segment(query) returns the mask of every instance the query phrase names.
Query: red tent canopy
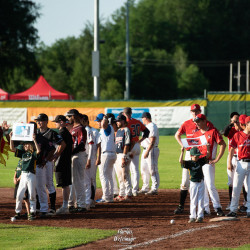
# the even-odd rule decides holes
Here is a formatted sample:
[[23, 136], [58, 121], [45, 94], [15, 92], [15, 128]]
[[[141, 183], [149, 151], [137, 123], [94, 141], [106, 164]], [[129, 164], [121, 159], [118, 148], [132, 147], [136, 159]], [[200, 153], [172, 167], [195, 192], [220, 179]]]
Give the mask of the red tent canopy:
[[60, 92], [51, 87], [48, 82], [47, 82], [43, 76], [40, 76], [38, 80], [35, 84], [25, 91], [20, 93], [10, 95], [9, 100], [51, 100], [55, 99], [60, 100], [69, 100], [70, 98], [70, 96], [68, 94]]
[[1, 88], [0, 90], [0, 98], [1, 102], [3, 100], [8, 100], [9, 94], [3, 90]]

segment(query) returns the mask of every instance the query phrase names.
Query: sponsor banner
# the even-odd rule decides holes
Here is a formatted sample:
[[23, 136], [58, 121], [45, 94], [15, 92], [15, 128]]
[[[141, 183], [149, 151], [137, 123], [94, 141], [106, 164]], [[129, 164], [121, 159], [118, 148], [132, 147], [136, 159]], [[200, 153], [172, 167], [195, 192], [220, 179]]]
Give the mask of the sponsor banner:
[[1, 125], [3, 121], [7, 121], [7, 123], [11, 126], [15, 123], [26, 123], [27, 121], [27, 108], [0, 108], [1, 115], [0, 118], [0, 123]]
[[33, 141], [34, 128], [34, 124], [16, 123], [14, 123], [12, 132], [13, 130], [12, 140], [21, 141]]
[[[134, 108], [133, 106], [132, 111], [132, 118], [137, 119], [141, 121], [142, 113], [145, 112], [150, 112], [150, 109], [148, 108]], [[107, 115], [107, 113], [113, 113], [115, 116], [116, 117], [118, 116], [121, 111], [122, 113], [124, 108], [106, 108], [105, 110]]]
[[[149, 108], [149, 112], [151, 113], [152, 121], [157, 124], [158, 128], [179, 128], [183, 122], [189, 119], [191, 119], [190, 106], [178, 106], [176, 107], [155, 107]], [[202, 113], [204, 113], [204, 108], [202, 105], [201, 108]]]
[[207, 143], [207, 141], [205, 135], [195, 138], [187, 138], [181, 139], [182, 143], [185, 148], [194, 147], [203, 146], [201, 145], [206, 145]]
[[[49, 119], [48, 127], [53, 128], [55, 128], [55, 123], [51, 121], [53, 121], [57, 115], [65, 115], [71, 108], [46, 108], [43, 107], [39, 108], [28, 108], [28, 121], [34, 121], [40, 113], [44, 113], [48, 115]], [[96, 122], [94, 122], [94, 121], [96, 117], [99, 113], [104, 113], [106, 109], [102, 108], [76, 108], [80, 113], [88, 115], [90, 123], [90, 127], [91, 126], [95, 128], [98, 128], [98, 126]]]

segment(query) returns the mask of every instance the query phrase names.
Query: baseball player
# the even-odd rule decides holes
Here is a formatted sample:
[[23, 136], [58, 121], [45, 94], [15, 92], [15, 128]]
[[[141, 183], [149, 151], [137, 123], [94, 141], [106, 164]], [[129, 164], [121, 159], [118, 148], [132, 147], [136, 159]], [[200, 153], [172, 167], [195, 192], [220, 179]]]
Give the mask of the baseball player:
[[51, 150], [49, 154], [43, 159], [43, 163], [37, 167], [37, 191], [39, 199], [41, 216], [46, 216], [48, 211], [48, 206], [47, 195], [45, 186], [47, 187], [49, 194], [51, 208], [48, 214], [55, 214], [56, 210], [55, 208], [56, 198], [56, 192], [55, 187], [53, 181], [53, 154], [55, 150], [55, 145], [63, 145], [65, 144], [61, 136], [55, 131], [49, 128], [48, 127], [48, 115], [42, 113], [35, 119], [39, 128], [38, 135], [46, 138], [49, 146], [54, 147], [54, 151]]
[[[191, 179], [190, 186], [190, 218], [189, 223], [198, 222], [203, 222], [204, 214], [204, 178], [202, 170], [203, 165], [204, 165], [209, 162], [208, 161], [209, 155], [208, 153], [205, 157], [199, 158], [201, 154], [198, 148], [194, 147], [190, 149], [190, 154], [191, 160], [187, 161], [183, 161], [184, 147], [181, 148], [181, 153], [179, 161], [181, 164], [181, 168], [185, 168], [190, 170]], [[207, 151], [210, 152], [209, 147], [208, 145]], [[196, 214], [196, 210], [197, 208], [197, 212]]]
[[142, 190], [149, 190], [149, 186], [150, 176], [151, 176], [152, 185], [150, 191], [146, 192], [145, 195], [157, 195], [160, 182], [160, 181], [158, 169], [159, 147], [158, 149], [159, 141], [159, 134], [157, 126], [152, 122], [151, 118], [151, 114], [148, 112], [144, 112], [142, 115], [142, 119], [143, 123], [149, 131], [149, 133], [148, 138], [144, 139], [141, 143], [143, 150], [141, 158], [141, 171], [143, 182]]
[[[123, 115], [125, 115], [127, 120], [129, 131], [130, 129], [131, 137], [131, 147], [129, 155], [131, 156], [130, 169], [132, 181], [133, 188], [132, 193], [133, 191], [133, 196], [137, 196], [138, 195], [139, 185], [140, 174], [139, 173], [139, 156], [141, 151], [140, 147], [139, 140], [140, 132], [143, 132], [142, 138], [140, 140], [141, 141], [149, 136], [149, 131], [139, 120], [132, 118], [132, 110], [130, 107], [126, 107], [123, 111]], [[149, 191], [150, 190], [145, 190], [141, 189], [139, 193], [145, 193]]]
[[[74, 193], [76, 197], [77, 208], [74, 208], [74, 201], [70, 199], [69, 202], [69, 212], [86, 212], [85, 195], [84, 173], [84, 169], [87, 163], [87, 156], [85, 147], [86, 145], [87, 133], [85, 129], [81, 124], [80, 119], [80, 115], [79, 111], [75, 109], [70, 109], [66, 114], [67, 119], [68, 118], [69, 122], [73, 127], [70, 132], [72, 136], [73, 141], [72, 162], [72, 181], [71, 194]], [[72, 197], [72, 195], [69, 196]]]
[[72, 184], [71, 179], [71, 157], [73, 145], [73, 142], [72, 137], [70, 133], [66, 128], [66, 124], [67, 120], [65, 116], [61, 115], [57, 115], [54, 121], [56, 125], [56, 127], [59, 131], [59, 134], [62, 138], [65, 143], [66, 144], [60, 145], [58, 146], [54, 155], [55, 170], [55, 174], [57, 187], [62, 187], [63, 204], [60, 208], [56, 210], [56, 214], [69, 214], [68, 203], [70, 190], [68, 186]]
[[113, 180], [112, 178], [113, 166], [116, 160], [115, 145], [115, 139], [114, 130], [112, 126], [108, 123], [108, 119], [103, 113], [99, 113], [101, 114], [98, 114], [95, 120], [97, 122], [100, 129], [99, 135], [98, 146], [98, 152], [97, 165], [99, 165], [99, 171], [102, 188], [103, 193], [102, 198], [96, 201], [98, 203], [113, 202]]
[[126, 117], [121, 114], [117, 117], [116, 121], [118, 129], [115, 137], [115, 141], [117, 158], [115, 164], [115, 169], [118, 177], [120, 189], [119, 196], [115, 197], [115, 201], [131, 200], [130, 199], [132, 196], [132, 186], [130, 177], [129, 164], [127, 153], [129, 152], [130, 144], [130, 131], [127, 127]]
[[[191, 105], [190, 111], [192, 118], [184, 122], [178, 130], [175, 135], [175, 138], [182, 148], [183, 146], [181, 140], [181, 136], [185, 134], [187, 138], [193, 138], [194, 133], [198, 131], [198, 129], [195, 122], [194, 123], [194, 119], [199, 113], [200, 115], [201, 111], [200, 105], [196, 104], [192, 104], [194, 105]], [[180, 203], [174, 212], [175, 214], [179, 214], [183, 212], [184, 210], [184, 206], [186, 198], [188, 193], [190, 181], [189, 175], [189, 171], [183, 167], [182, 172], [182, 182], [180, 186]], [[190, 160], [190, 148], [186, 148], [185, 160]], [[208, 121], [207, 126], [211, 128], [215, 128], [214, 127], [212, 123]]]
[[[244, 130], [239, 132], [235, 134], [230, 142], [231, 149], [230, 150], [228, 160], [228, 168], [231, 172], [233, 170], [232, 161], [234, 151], [237, 147], [238, 155], [238, 160], [233, 182], [233, 188], [232, 197], [229, 214], [226, 215], [229, 217], [237, 217], [237, 210], [239, 202], [240, 194], [244, 179], [246, 178], [247, 182], [247, 187], [249, 190], [250, 184], [250, 143], [249, 145], [250, 137], [250, 115], [245, 120], [246, 126]], [[250, 192], [248, 192], [247, 199], [247, 217], [250, 218]]]
[[[203, 168], [205, 186], [204, 209], [205, 207], [204, 213], [210, 214], [209, 199], [208, 192], [210, 196], [213, 204], [214, 209], [218, 216], [224, 216], [221, 206], [219, 196], [214, 183], [215, 179], [215, 164], [220, 160], [224, 153], [226, 145], [222, 137], [219, 133], [217, 129], [214, 128], [212, 129], [207, 126], [207, 121], [206, 116], [202, 114], [198, 114], [194, 120], [199, 130], [194, 134], [194, 139], [203, 135], [206, 137], [207, 142], [210, 146], [210, 152], [209, 163], [204, 165]], [[208, 154], [206, 146], [200, 146], [199, 149], [202, 154], [202, 156], [206, 156]], [[217, 149], [217, 144], [219, 144], [219, 152], [216, 157]]]

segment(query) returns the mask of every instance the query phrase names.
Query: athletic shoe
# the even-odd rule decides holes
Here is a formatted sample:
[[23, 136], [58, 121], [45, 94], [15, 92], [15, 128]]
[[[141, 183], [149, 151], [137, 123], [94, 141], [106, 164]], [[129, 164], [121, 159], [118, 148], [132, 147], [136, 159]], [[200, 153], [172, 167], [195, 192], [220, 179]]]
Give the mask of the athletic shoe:
[[83, 207], [77, 207], [77, 212], [82, 212], [80, 213], [84, 212], [87, 212], [87, 209]]
[[179, 214], [183, 213], [184, 209], [181, 205], [179, 205], [174, 212], [174, 214]]
[[138, 196], [138, 192], [136, 191], [137, 192], [133, 192], [133, 196], [135, 197]]
[[250, 212], [247, 212], [247, 218], [250, 218]]
[[118, 194], [114, 194], [113, 198], [115, 198], [120, 195]]
[[140, 189], [142, 190], [138, 191], [138, 194], [144, 194], [148, 192], [147, 190]]
[[35, 213], [30, 213], [28, 216], [28, 220], [31, 221], [35, 220], [36, 218]]
[[156, 190], [151, 190], [148, 192], [144, 194], [146, 195], [158, 195], [158, 191]]
[[48, 213], [47, 214], [48, 216], [52, 216], [56, 214], [56, 211], [54, 209], [50, 209]]
[[225, 216], [225, 215], [221, 208], [217, 208], [217, 216]]
[[237, 214], [236, 213], [231, 211], [232, 212], [230, 212], [225, 216], [230, 217], [237, 217]]
[[61, 208], [60, 206], [60, 208], [56, 210], [56, 215], [61, 214], [69, 214], [70, 212], [69, 213], [69, 208], [68, 207], [66, 208], [62, 206]]
[[243, 205], [238, 209], [238, 211], [243, 213], [247, 211], [247, 207]]
[[16, 219], [21, 219], [21, 217], [20, 213], [16, 213], [14, 217]]
[[226, 210], [228, 210], [229, 212], [230, 208], [231, 203], [229, 203], [226, 208]]
[[204, 216], [210, 216], [211, 214], [211, 213], [205, 210], [204, 211]]
[[203, 222], [203, 218], [202, 217], [198, 217], [200, 218], [197, 218], [195, 222], [198, 223], [202, 223]]
[[114, 201], [116, 201], [120, 202], [125, 200], [125, 197], [123, 196], [119, 196], [121, 195], [117, 196], [118, 197], [114, 198]]
[[189, 223], [194, 223], [196, 221], [195, 218], [190, 218], [188, 222]]
[[68, 209], [69, 209], [69, 213], [76, 213], [77, 212], [77, 208], [76, 208], [73, 206], [69, 206]]
[[101, 198], [101, 199], [96, 200], [96, 203], [106, 203], [107, 201]]

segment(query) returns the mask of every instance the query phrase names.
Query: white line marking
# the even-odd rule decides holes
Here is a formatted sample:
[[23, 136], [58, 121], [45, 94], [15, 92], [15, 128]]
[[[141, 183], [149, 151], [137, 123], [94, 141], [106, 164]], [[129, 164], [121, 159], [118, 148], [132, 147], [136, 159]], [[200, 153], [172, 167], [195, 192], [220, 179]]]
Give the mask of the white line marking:
[[151, 244], [156, 243], [163, 240], [174, 238], [178, 237], [187, 233], [191, 233], [192, 232], [201, 230], [206, 229], [215, 228], [221, 226], [219, 225], [211, 225], [207, 226], [198, 228], [192, 228], [187, 230], [181, 231], [175, 234], [161, 237], [156, 239], [150, 240], [146, 242], [144, 242], [137, 244], [125, 247], [126, 248], [122, 248], [119, 250], [124, 250], [131, 249], [143, 246], [146, 246]]

